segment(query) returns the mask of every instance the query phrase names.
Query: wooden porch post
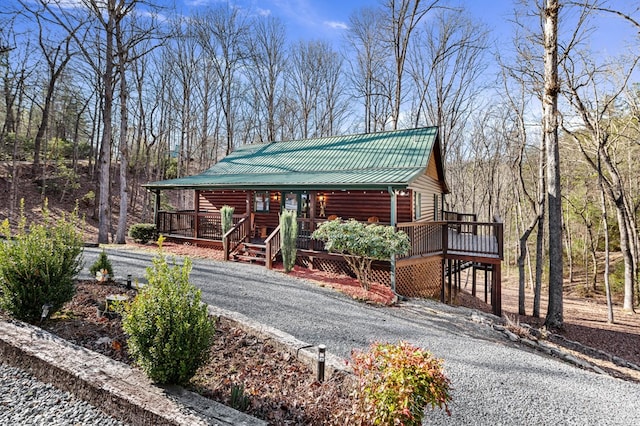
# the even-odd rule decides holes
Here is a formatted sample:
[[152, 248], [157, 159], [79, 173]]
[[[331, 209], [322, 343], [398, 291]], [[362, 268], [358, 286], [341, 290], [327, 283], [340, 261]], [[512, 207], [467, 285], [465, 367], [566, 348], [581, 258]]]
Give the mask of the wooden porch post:
[[159, 217], [160, 205], [160, 191], [161, 190], [158, 189], [154, 190], [155, 197], [154, 202], [154, 222], [156, 226], [156, 229], [160, 229]]
[[316, 203], [318, 191], [310, 191], [309, 196], [310, 194], [309, 201], [309, 231], [312, 232], [315, 230], [315, 219], [316, 219], [315, 215]]
[[198, 239], [199, 231], [199, 221], [200, 201], [200, 192], [199, 190], [195, 190], [194, 207], [194, 238]]

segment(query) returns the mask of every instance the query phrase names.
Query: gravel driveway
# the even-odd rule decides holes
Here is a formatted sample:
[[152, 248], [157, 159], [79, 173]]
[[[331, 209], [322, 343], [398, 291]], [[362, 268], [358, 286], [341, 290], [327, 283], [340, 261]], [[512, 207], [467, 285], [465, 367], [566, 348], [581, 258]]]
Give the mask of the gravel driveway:
[[[260, 266], [195, 259], [190, 281], [201, 289], [205, 303], [241, 313], [255, 320], [279, 329], [311, 344], [325, 344], [330, 352], [347, 358], [352, 348], [365, 348], [373, 341], [396, 341], [403, 339], [430, 350], [436, 356], [444, 359], [445, 370], [454, 387], [451, 418], [439, 410], [428, 414], [430, 424], [523, 425], [640, 425], [640, 385], [582, 370], [553, 358], [512, 343], [490, 327], [471, 321], [468, 309], [444, 306], [432, 301], [411, 300], [396, 307], [374, 307], [354, 301], [338, 293]], [[129, 274], [143, 281], [145, 267], [150, 265], [151, 254], [138, 251], [108, 248], [107, 252], [117, 277]], [[101, 249], [87, 248], [85, 252], [85, 268], [81, 277], [88, 278], [88, 266], [94, 262]]]

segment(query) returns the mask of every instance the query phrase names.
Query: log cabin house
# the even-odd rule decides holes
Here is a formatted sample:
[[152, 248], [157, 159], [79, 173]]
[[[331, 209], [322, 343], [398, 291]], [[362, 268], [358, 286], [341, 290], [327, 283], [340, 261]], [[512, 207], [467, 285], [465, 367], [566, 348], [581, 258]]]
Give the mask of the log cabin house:
[[[226, 260], [262, 262], [270, 269], [278, 257], [280, 248], [279, 213], [284, 209], [297, 210], [299, 225], [297, 265], [339, 273], [351, 274], [342, 256], [325, 251], [322, 242], [311, 239], [311, 234], [322, 221], [340, 218], [391, 225], [407, 233], [412, 243], [408, 255], [374, 264], [374, 280], [390, 286], [397, 294], [408, 297], [434, 297], [451, 302], [453, 292], [460, 287], [461, 271], [473, 267], [472, 294], [476, 293], [476, 269], [484, 270], [484, 302], [489, 291], [494, 314], [501, 315], [500, 281], [503, 252], [502, 224], [498, 222], [478, 222], [476, 215], [443, 211], [444, 195], [448, 193], [437, 127], [421, 128], [241, 146], [209, 169], [197, 175], [149, 183], [144, 186], [156, 194], [155, 221], [158, 231], [168, 239], [222, 249]], [[194, 191], [193, 210], [160, 211], [160, 191], [181, 190]], [[219, 209], [225, 205], [234, 207], [233, 228], [222, 235]]]

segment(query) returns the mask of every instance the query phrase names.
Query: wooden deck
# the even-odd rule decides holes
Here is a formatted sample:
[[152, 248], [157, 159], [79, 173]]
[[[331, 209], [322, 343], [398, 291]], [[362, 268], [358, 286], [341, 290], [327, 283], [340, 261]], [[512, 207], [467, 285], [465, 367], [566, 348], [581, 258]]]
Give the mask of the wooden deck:
[[[399, 223], [396, 228], [406, 233], [409, 237], [411, 246], [407, 254], [396, 259], [396, 268], [413, 268], [432, 259], [441, 259], [440, 276], [441, 287], [440, 300], [451, 303], [455, 290], [460, 288], [460, 273], [467, 268], [479, 269], [491, 274], [491, 303], [496, 315], [501, 315], [501, 262], [503, 258], [503, 226], [501, 222], [474, 222], [475, 215], [465, 215], [446, 212], [445, 217], [462, 220], [426, 221]], [[234, 227], [223, 236], [219, 213], [159, 212], [158, 231], [170, 239], [188, 241], [199, 245], [222, 248], [225, 260], [230, 260], [242, 249], [244, 243], [262, 243], [264, 247], [264, 263], [270, 269], [280, 250], [280, 238], [279, 227], [272, 229], [266, 238], [260, 238], [260, 233], [252, 225], [249, 215], [234, 215]], [[338, 262], [342, 255], [327, 253], [322, 242], [311, 239], [312, 230], [320, 223], [310, 223], [308, 218], [299, 230], [298, 243], [299, 257], [310, 258], [335, 259], [329, 262]]]

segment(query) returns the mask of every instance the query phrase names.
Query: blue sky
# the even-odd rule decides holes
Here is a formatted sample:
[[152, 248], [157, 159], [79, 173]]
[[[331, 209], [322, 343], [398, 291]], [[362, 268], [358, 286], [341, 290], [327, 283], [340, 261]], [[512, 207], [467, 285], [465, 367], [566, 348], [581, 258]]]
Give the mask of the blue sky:
[[[302, 37], [306, 39], [319, 38], [337, 40], [348, 26], [349, 16], [356, 11], [364, 7], [374, 7], [380, 4], [380, 0], [236, 0], [231, 3], [252, 9], [255, 13], [268, 14], [279, 17], [286, 22], [290, 38]], [[499, 29], [507, 26], [508, 16], [512, 8], [513, 0], [456, 0], [455, 2], [468, 10], [471, 15], [478, 17], [485, 22], [495, 24]], [[177, 8], [187, 15], [189, 10], [193, 10], [220, 2], [220, 0], [175, 0]]]
[[[286, 23], [289, 39], [294, 40], [298, 38], [311, 39], [322, 39], [339, 42], [348, 25], [350, 14], [363, 7], [376, 7], [381, 0], [233, 0], [232, 3], [249, 9], [258, 14], [270, 14], [281, 18]], [[516, 0], [451, 0], [450, 4], [458, 5], [465, 9], [469, 14], [488, 25], [492, 32], [492, 39], [498, 42], [510, 42], [512, 31], [511, 18]], [[606, 54], [613, 54], [622, 51], [628, 47], [628, 40], [639, 32], [619, 18], [611, 16], [598, 16], [592, 44], [595, 49]], [[207, 5], [212, 5], [223, 0], [174, 0], [178, 10], [188, 14], [189, 10], [194, 10]], [[637, 0], [613, 0], [609, 3], [626, 11], [632, 11], [639, 7]]]
[[[249, 10], [255, 14], [269, 14], [281, 18], [286, 24], [289, 40], [304, 39], [321, 39], [339, 43], [348, 25], [350, 15], [362, 7], [374, 7], [380, 4], [381, 0], [148, 0], [152, 3], [164, 4], [182, 14], [187, 15], [205, 7], [228, 1], [232, 4]], [[515, 4], [519, 0], [444, 0], [443, 3], [462, 7], [469, 15], [486, 24], [492, 32], [491, 39], [499, 43], [511, 43], [513, 30], [510, 22]], [[629, 48], [630, 42], [633, 49], [638, 49], [638, 31], [618, 17], [601, 15], [593, 22], [597, 24], [591, 46], [597, 51], [606, 54], [616, 54]], [[609, 0], [609, 4], [628, 12], [632, 12], [640, 8], [638, 0]], [[17, 0], [0, 0], [0, 12], [18, 4]], [[81, 0], [57, 0], [68, 5], [77, 4]], [[635, 13], [637, 19], [640, 13]]]

